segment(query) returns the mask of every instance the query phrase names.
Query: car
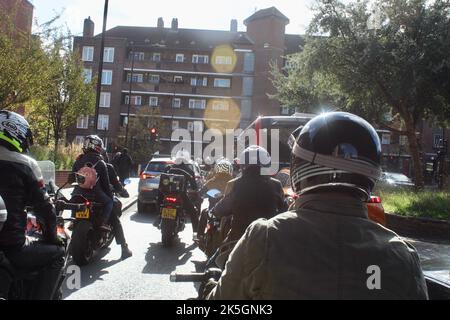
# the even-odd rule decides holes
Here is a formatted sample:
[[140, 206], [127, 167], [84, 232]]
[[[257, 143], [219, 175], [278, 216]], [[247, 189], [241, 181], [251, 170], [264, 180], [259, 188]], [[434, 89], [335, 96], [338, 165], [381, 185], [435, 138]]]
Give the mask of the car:
[[388, 172], [383, 172], [380, 180], [379, 184], [390, 187], [406, 188], [406, 189], [414, 187], [414, 184], [410, 178], [405, 175], [400, 173]]
[[158, 204], [159, 190], [158, 192], [160, 178], [159, 178], [160, 174], [166, 171], [168, 167], [174, 164], [174, 160], [170, 157], [159, 157], [155, 158], [152, 158], [148, 163], [145, 168], [140, 174], [140, 178], [138, 188], [138, 212], [141, 213], [145, 212], [145, 206], [151, 205], [155, 206]]
[[[155, 208], [158, 203], [159, 193], [158, 189], [159, 189], [160, 174], [169, 169], [169, 167], [175, 164], [174, 159], [168, 156], [167, 157], [161, 156], [163, 157], [156, 157], [152, 158], [141, 173], [138, 188], [138, 212], [142, 213], [146, 211], [146, 206], [153, 205]], [[195, 177], [199, 190], [204, 186], [204, 180], [198, 163], [191, 160], [188, 165], [195, 174]]]

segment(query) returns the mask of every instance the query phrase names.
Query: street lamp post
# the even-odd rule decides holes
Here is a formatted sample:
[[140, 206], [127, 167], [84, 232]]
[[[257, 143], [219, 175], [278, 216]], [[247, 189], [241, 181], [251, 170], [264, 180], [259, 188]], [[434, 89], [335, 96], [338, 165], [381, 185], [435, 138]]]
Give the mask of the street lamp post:
[[107, 20], [109, 0], [105, 0], [104, 12], [103, 23], [103, 27], [101, 40], [100, 57], [99, 63], [98, 74], [96, 99], [95, 112], [95, 120], [94, 124], [95, 128], [95, 132], [98, 132], [98, 128], [99, 108], [101, 91], [103, 66], [104, 55], [105, 37]]
[[130, 53], [132, 58], [132, 62], [130, 78], [129, 93], [128, 98], [129, 96], [128, 103], [127, 120], [126, 127], [125, 144], [127, 147], [128, 143], [129, 125], [130, 119], [129, 121], [130, 116], [130, 112], [132, 95], [132, 90], [133, 78], [134, 68], [135, 58], [134, 47], [133, 49], [134, 42], [130, 42], [131, 49]]

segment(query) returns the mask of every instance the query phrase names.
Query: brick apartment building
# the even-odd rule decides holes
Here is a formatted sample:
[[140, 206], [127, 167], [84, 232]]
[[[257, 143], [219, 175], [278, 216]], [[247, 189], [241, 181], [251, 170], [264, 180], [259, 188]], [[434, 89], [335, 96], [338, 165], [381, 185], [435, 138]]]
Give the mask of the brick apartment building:
[[[118, 26], [106, 31], [99, 118], [98, 126], [110, 149], [116, 143], [122, 127], [126, 125], [130, 91], [131, 86], [131, 101], [130, 116], [134, 116], [141, 108], [159, 108], [166, 132], [170, 132], [176, 128], [183, 128], [192, 131], [203, 131], [208, 128], [244, 128], [259, 115], [279, 115], [281, 111], [280, 105], [274, 100], [269, 99], [267, 94], [275, 91], [270, 80], [270, 64], [276, 62], [280, 67], [285, 63], [283, 58], [286, 54], [298, 51], [302, 38], [297, 35], [285, 35], [285, 27], [290, 21], [279, 11], [273, 7], [256, 12], [244, 21], [247, 28], [246, 32], [238, 32], [236, 20], [231, 20], [229, 31], [185, 29], [179, 28], [177, 19], [173, 19], [170, 26], [166, 27], [162, 19], [158, 19], [156, 27], [138, 27]], [[83, 36], [74, 38], [74, 50], [78, 51], [84, 63], [87, 82], [97, 75], [100, 53], [101, 34], [94, 36], [94, 22], [87, 18], [84, 23]], [[82, 137], [94, 131], [94, 118], [89, 116], [80, 118], [75, 126], [68, 129], [68, 141], [81, 141]], [[170, 136], [160, 136], [163, 146], [161, 152], [168, 152], [170, 148]]]
[[12, 31], [14, 37], [17, 38], [21, 36], [26, 36], [26, 37], [31, 35], [32, 27], [33, 13], [34, 7], [29, 1], [25, 0], [0, 0], [0, 32], [6, 32], [11, 33]]

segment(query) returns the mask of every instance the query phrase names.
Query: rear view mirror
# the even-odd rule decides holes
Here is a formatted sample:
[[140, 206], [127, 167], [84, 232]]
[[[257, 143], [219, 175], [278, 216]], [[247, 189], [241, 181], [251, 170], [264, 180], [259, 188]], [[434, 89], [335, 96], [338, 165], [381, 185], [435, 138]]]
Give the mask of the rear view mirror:
[[131, 179], [128, 178], [124, 180], [124, 185], [125, 185], [131, 184]]
[[222, 194], [220, 190], [216, 189], [213, 189], [209, 190], [206, 194], [210, 197], [216, 199], [217, 199], [222, 197]]

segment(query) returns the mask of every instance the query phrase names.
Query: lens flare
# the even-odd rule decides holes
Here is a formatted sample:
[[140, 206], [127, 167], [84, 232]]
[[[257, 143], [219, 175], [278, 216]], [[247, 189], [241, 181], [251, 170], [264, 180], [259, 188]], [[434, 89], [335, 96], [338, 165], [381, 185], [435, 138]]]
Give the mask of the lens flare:
[[237, 61], [237, 57], [232, 47], [228, 45], [219, 45], [214, 49], [211, 60], [211, 64], [216, 72], [225, 73], [232, 73], [236, 66]]
[[227, 129], [236, 129], [239, 125], [241, 116], [240, 109], [236, 102], [232, 99], [213, 99], [209, 101], [204, 113], [205, 125], [208, 129], [217, 129], [223, 132]]

